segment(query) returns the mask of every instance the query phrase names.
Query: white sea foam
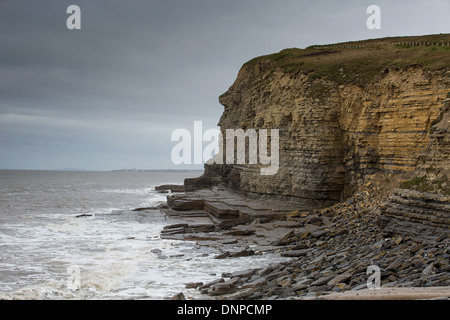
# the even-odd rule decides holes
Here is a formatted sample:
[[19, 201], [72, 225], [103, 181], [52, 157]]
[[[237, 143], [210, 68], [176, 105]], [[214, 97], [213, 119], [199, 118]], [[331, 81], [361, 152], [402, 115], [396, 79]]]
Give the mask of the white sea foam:
[[46, 225], [47, 228], [52, 229], [58, 231], [63, 231], [63, 232], [75, 230], [84, 228], [86, 225], [85, 221], [68, 219], [67, 221], [57, 224], [50, 224]]
[[135, 194], [140, 195], [151, 194], [149, 193], [153, 192], [153, 188], [145, 188], [141, 189], [103, 189], [98, 191], [98, 192], [107, 193], [128, 194]]
[[[2, 222], [0, 226], [0, 299], [162, 299], [182, 291], [188, 296], [199, 297], [198, 291], [184, 288], [186, 283], [194, 281], [207, 281], [215, 279], [223, 273], [261, 266], [282, 259], [273, 255], [265, 255], [221, 260], [211, 259], [220, 252], [210, 248], [197, 246], [195, 243], [160, 239], [159, 235], [162, 228], [167, 224], [166, 217], [157, 211], [129, 211], [137, 207], [152, 207], [166, 200], [166, 194], [156, 193], [148, 183], [153, 176], [150, 172], [139, 175], [121, 175], [121, 181], [116, 181], [116, 174], [99, 174], [55, 173], [52, 179], [39, 172], [32, 175], [37, 181], [27, 181], [27, 197], [6, 198], [0, 193], [0, 208]], [[12, 174], [10, 181], [12, 188], [20, 194], [23, 189]], [[74, 274], [68, 271], [79, 270], [79, 285], [75, 290], [72, 282]], [[42, 191], [42, 185], [53, 192], [47, 193]], [[179, 174], [179, 183], [187, 176]], [[92, 215], [77, 218], [79, 214]], [[171, 178], [164, 181], [177, 181]], [[125, 183], [123, 188], [116, 187]]]

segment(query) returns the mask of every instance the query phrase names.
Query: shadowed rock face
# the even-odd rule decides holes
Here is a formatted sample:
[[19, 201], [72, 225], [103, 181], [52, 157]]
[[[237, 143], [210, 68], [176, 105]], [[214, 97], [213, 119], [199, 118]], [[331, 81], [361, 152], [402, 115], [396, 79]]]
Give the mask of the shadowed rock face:
[[312, 79], [306, 74], [288, 72], [268, 61], [243, 66], [231, 88], [219, 98], [220, 102], [225, 108], [219, 124], [223, 133], [228, 129], [280, 129], [280, 165], [278, 173], [272, 176], [262, 176], [257, 165], [206, 165], [204, 177], [186, 181], [187, 189], [222, 183], [231, 188], [246, 193], [292, 197], [325, 205], [338, 201], [352, 194], [367, 175], [379, 172], [407, 172], [416, 168], [419, 155], [430, 142], [429, 131], [431, 123], [440, 115], [440, 108], [450, 88], [449, 78], [427, 71], [419, 66], [386, 69], [371, 83], [364, 88], [352, 84], [340, 85], [325, 79]]
[[[403, 49], [384, 42], [364, 51], [359, 49], [343, 54], [336, 50], [319, 52], [297, 49], [284, 50], [278, 54], [253, 59], [242, 67], [233, 86], [218, 99], [225, 108], [219, 124], [224, 135], [227, 129], [279, 129], [280, 147], [280, 165], [277, 174], [270, 176], [260, 175], [260, 167], [253, 165], [221, 164], [205, 165], [204, 176], [184, 181], [186, 194], [168, 197], [167, 214], [177, 217], [189, 217], [202, 214], [211, 219], [210, 226], [173, 226], [163, 233], [166, 238], [199, 240], [220, 246], [222, 254], [216, 257], [222, 259], [274, 251], [293, 259], [258, 270], [248, 270], [239, 274], [221, 275], [228, 278], [206, 284], [199, 288], [202, 293], [232, 299], [250, 299], [313, 296], [333, 291], [358, 290], [367, 286], [367, 266], [380, 266], [382, 286], [446, 286], [444, 291], [448, 292], [450, 266], [448, 260], [450, 220], [450, 99], [449, 58], [447, 49]], [[429, 61], [421, 65], [411, 63], [421, 57]], [[353, 81], [349, 76], [362, 77]], [[255, 250], [247, 250], [250, 243]], [[433, 52], [442, 55], [432, 57]]]

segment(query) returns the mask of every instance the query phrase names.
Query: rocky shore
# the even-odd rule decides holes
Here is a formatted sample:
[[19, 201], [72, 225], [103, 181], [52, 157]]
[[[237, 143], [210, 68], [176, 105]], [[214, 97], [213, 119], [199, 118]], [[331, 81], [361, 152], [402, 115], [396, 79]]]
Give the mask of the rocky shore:
[[[450, 297], [450, 264], [449, 239], [450, 223], [449, 219], [450, 207], [449, 197], [432, 195], [408, 190], [396, 189], [381, 199], [375, 187], [356, 194], [344, 202], [320, 210], [300, 209], [296, 203], [252, 200], [226, 189], [212, 188], [183, 194], [168, 195], [168, 206], [160, 209], [170, 216], [187, 222], [168, 226], [161, 232], [161, 238], [196, 241], [199, 246], [210, 246], [221, 252], [215, 259], [236, 259], [243, 256], [259, 255], [271, 252], [291, 259], [281, 263], [271, 264], [264, 268], [243, 270], [235, 273], [225, 273], [215, 281], [207, 283], [187, 283], [185, 288], [197, 288], [201, 294], [214, 299], [317, 299], [358, 298], [361, 290], [367, 290], [368, 266], [380, 267], [382, 291], [361, 292], [360, 298], [425, 298]], [[426, 224], [408, 218], [392, 209], [398, 207], [398, 200], [402, 196], [412, 201], [401, 204], [410, 210], [434, 217], [440, 215], [444, 217], [440, 225]], [[415, 288], [414, 294], [398, 294], [396, 288], [408, 289]], [[422, 288], [428, 292], [438, 286], [436, 294], [420, 295]], [[182, 298], [181, 294], [174, 298]]]
[[[166, 227], [160, 235], [164, 238], [195, 241], [200, 245], [214, 247], [219, 253], [216, 259], [238, 259], [242, 256], [275, 253], [286, 258], [284, 262], [225, 275], [211, 283], [188, 284], [212, 299], [303, 299], [348, 296], [361, 292], [366, 297], [380, 297], [402, 291], [402, 297], [432, 297], [420, 294], [421, 288], [439, 288], [439, 297], [450, 297], [450, 257], [449, 246], [450, 224], [450, 60], [445, 48], [413, 48], [398, 45], [399, 41], [449, 41], [450, 34], [417, 37], [372, 39], [347, 45], [337, 44], [335, 51], [316, 45], [303, 49], [289, 49], [250, 60], [241, 67], [235, 81], [218, 100], [225, 107], [218, 124], [224, 138], [228, 129], [279, 129], [279, 170], [272, 176], [260, 175], [260, 165], [229, 163], [207, 163], [202, 177], [185, 180], [183, 194], [169, 194], [163, 213], [187, 222]], [[380, 269], [381, 292], [366, 294], [369, 266]], [[227, 147], [223, 145], [219, 155], [225, 155]]]

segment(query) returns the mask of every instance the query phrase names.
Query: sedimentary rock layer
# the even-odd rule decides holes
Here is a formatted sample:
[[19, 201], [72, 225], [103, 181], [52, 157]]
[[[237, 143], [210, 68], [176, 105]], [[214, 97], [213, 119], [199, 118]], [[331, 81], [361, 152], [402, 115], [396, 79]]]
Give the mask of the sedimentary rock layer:
[[[442, 139], [440, 131], [430, 136], [431, 125], [442, 115], [442, 107], [450, 88], [450, 81], [445, 66], [437, 70], [430, 70], [426, 64], [417, 64], [414, 57], [408, 65], [407, 58], [418, 54], [412, 49], [396, 47], [393, 43], [376, 42], [351, 50], [322, 51], [315, 49], [292, 51], [287, 50], [275, 55], [257, 58], [245, 64], [240, 70], [236, 80], [226, 93], [220, 96], [219, 102], [225, 107], [219, 123], [224, 137], [227, 129], [279, 129], [280, 141], [280, 163], [278, 173], [272, 176], [261, 176], [258, 165], [206, 165], [203, 178], [186, 180], [186, 189], [191, 190], [220, 183], [247, 194], [273, 195], [315, 202], [320, 205], [327, 205], [346, 198], [355, 192], [368, 175], [379, 172], [407, 172], [416, 169], [420, 155], [432, 139]], [[448, 161], [448, 145], [437, 162]], [[384, 59], [383, 54], [389, 55], [381, 70], [379, 61]], [[438, 143], [434, 148], [441, 152], [442, 146]], [[379, 55], [377, 60], [373, 57], [375, 52]], [[424, 51], [422, 55], [426, 56], [430, 53]], [[279, 61], [288, 61], [282, 65]]]

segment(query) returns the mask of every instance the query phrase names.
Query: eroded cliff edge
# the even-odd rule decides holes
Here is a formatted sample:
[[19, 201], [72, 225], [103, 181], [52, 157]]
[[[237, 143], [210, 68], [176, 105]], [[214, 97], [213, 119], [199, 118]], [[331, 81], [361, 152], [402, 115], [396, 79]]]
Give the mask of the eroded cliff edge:
[[[443, 34], [431, 36], [380, 39], [325, 46], [316, 46], [305, 49], [288, 49], [276, 54], [255, 58], [242, 66], [234, 83], [218, 100], [225, 108], [219, 124], [224, 135], [226, 129], [280, 129], [280, 162], [278, 174], [271, 176], [263, 176], [256, 165], [205, 165], [205, 173], [201, 178], [185, 180], [186, 190], [193, 190], [220, 184], [249, 196], [274, 196], [311, 203], [317, 206], [327, 206], [346, 199], [365, 186], [390, 175], [406, 179], [426, 163], [433, 163], [432, 167], [442, 177], [447, 177], [450, 166], [445, 132], [438, 139], [432, 127], [440, 123], [442, 132], [448, 124], [448, 110], [445, 105], [450, 88], [450, 35]], [[432, 158], [424, 161], [426, 149], [439, 150]]]
[[[276, 54], [256, 58], [243, 65], [233, 85], [219, 99], [225, 109], [219, 124], [224, 135], [226, 129], [280, 129], [280, 165], [277, 175], [262, 176], [257, 165], [214, 164], [206, 165], [204, 176], [185, 180], [186, 194], [168, 195], [167, 215], [186, 218], [193, 216], [210, 217], [211, 225], [190, 224], [169, 226], [161, 233], [163, 238], [193, 240], [199, 245], [210, 245], [221, 253], [215, 259], [231, 259], [245, 255], [277, 253], [292, 259], [260, 269], [251, 269], [223, 275], [219, 280], [197, 286], [201, 293], [222, 299], [284, 299], [324, 297], [344, 290], [351, 294], [367, 287], [367, 269], [374, 265], [380, 268], [382, 290], [407, 289], [420, 294], [416, 297], [404, 295], [403, 299], [432, 298], [424, 292], [432, 292], [439, 297], [448, 297], [450, 290], [450, 180], [450, 35], [382, 39], [282, 51]], [[396, 298], [372, 293], [374, 299]]]

